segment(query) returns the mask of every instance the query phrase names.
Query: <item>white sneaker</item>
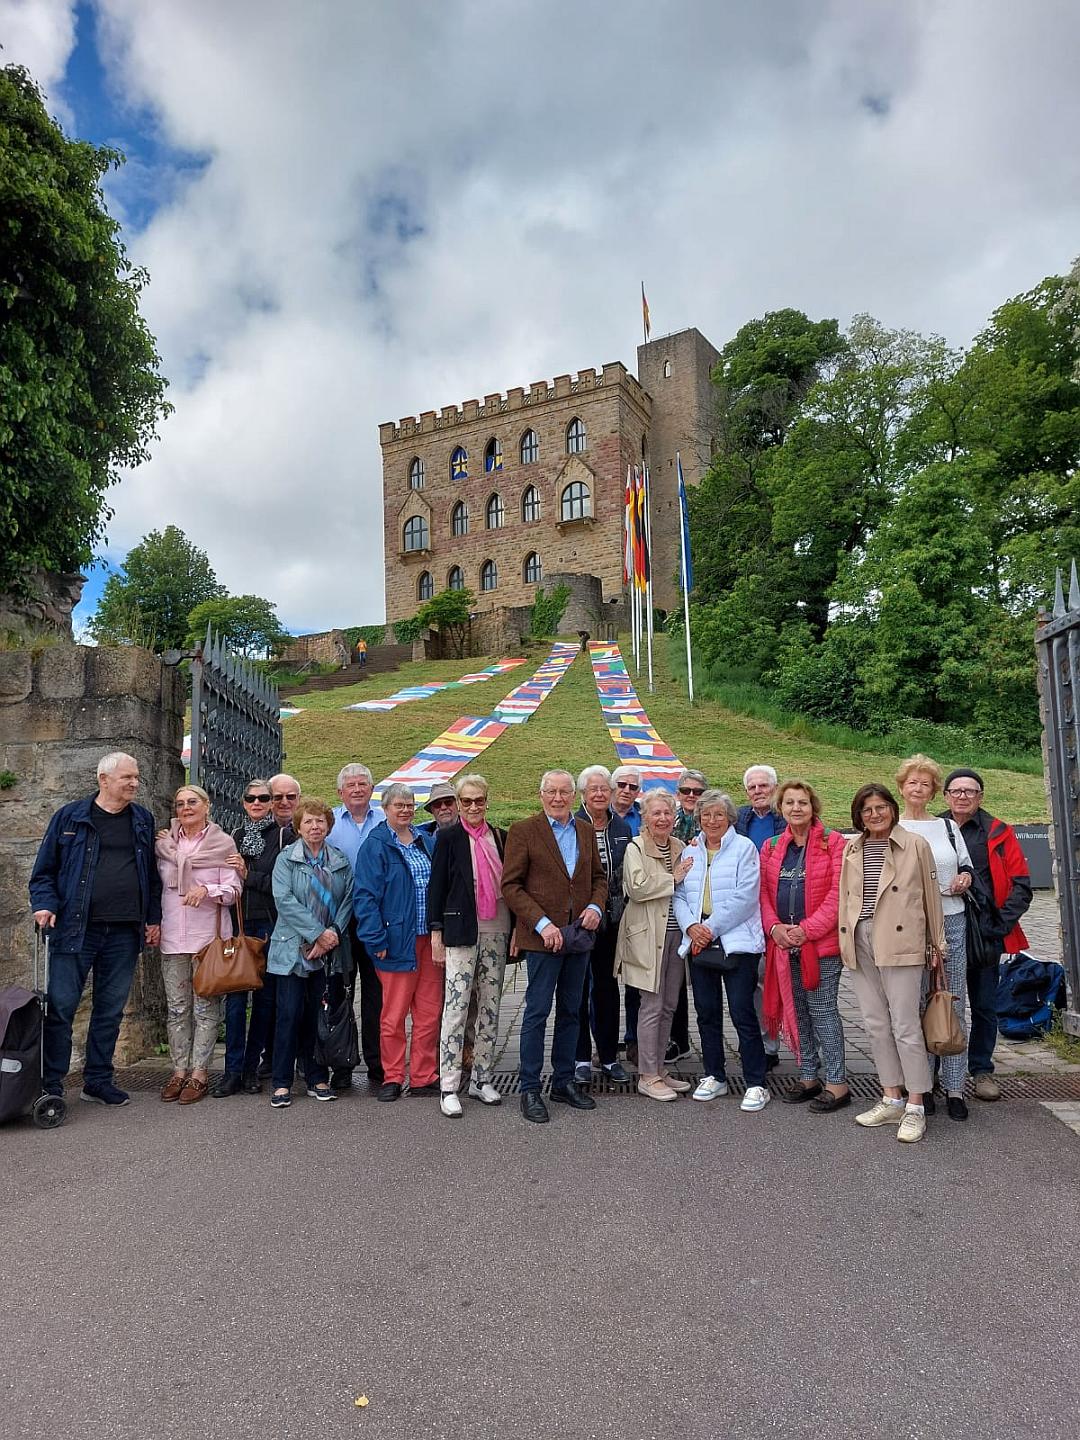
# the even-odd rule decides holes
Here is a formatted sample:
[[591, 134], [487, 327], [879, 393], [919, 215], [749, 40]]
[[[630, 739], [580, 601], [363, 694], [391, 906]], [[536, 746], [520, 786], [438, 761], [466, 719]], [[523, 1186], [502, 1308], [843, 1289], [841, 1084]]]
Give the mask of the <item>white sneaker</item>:
[[493, 1106], [501, 1104], [501, 1094], [488, 1082], [480, 1083], [473, 1079], [470, 1083], [468, 1093], [470, 1097], [478, 1100], [487, 1105]]
[[452, 1092], [443, 1092], [440, 1097], [440, 1108], [443, 1115], [449, 1118], [460, 1118], [462, 1114], [462, 1107], [458, 1095]]
[[897, 1137], [900, 1142], [915, 1142], [920, 1140], [924, 1137], [926, 1130], [926, 1123], [925, 1114], [906, 1107], [900, 1123]]
[[724, 1079], [718, 1079], [710, 1075], [703, 1078], [699, 1083], [693, 1094], [692, 1099], [700, 1101], [710, 1101], [729, 1094], [728, 1082]]
[[866, 1127], [874, 1127], [887, 1124], [900, 1124], [905, 1114], [905, 1110], [903, 1104], [895, 1104], [883, 1098], [869, 1110], [861, 1113], [855, 1117], [856, 1123]]
[[758, 1111], [764, 1109], [771, 1099], [770, 1091], [761, 1086], [751, 1086], [747, 1090], [739, 1108], [744, 1111]]

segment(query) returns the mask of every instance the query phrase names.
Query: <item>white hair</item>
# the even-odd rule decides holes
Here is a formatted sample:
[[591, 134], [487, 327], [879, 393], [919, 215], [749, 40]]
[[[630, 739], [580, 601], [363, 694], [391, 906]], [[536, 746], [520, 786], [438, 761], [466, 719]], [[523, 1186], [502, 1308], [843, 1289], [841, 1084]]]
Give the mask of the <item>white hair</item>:
[[415, 803], [415, 795], [413, 789], [404, 782], [394, 782], [383, 787], [381, 802], [384, 809], [388, 808], [391, 803], [396, 800], [401, 800]]
[[594, 778], [602, 778], [610, 790], [614, 787], [611, 773], [604, 765], [594, 764], [583, 769], [578, 778], [577, 785], [579, 792], [584, 792], [587, 784]]
[[769, 764], [753, 764], [746, 769], [743, 776], [743, 784], [745, 788], [751, 776], [758, 773], [763, 774], [768, 780], [771, 785], [775, 786], [778, 781], [777, 771]]
[[270, 777], [268, 784], [272, 792], [275, 782], [288, 782], [296, 787], [298, 793], [302, 793], [300, 782], [293, 776], [285, 772], [280, 772]]
[[561, 768], [545, 771], [541, 777], [539, 788], [540, 795], [543, 794], [550, 781], [557, 777], [564, 777], [569, 780], [572, 787], [574, 784], [574, 777], [571, 772]]
[[138, 762], [132, 755], [117, 751], [108, 753], [99, 759], [96, 770], [96, 774], [99, 779], [104, 775], [113, 773], [121, 764], [128, 762], [137, 766]]
[[367, 766], [360, 763], [351, 763], [342, 767], [337, 776], [335, 787], [339, 792], [346, 780], [361, 775], [367, 780], [369, 784], [373, 784], [373, 776], [371, 771]]
[[640, 786], [641, 780], [641, 772], [639, 767], [631, 765], [619, 765], [611, 773], [612, 782], [614, 783], [621, 779], [635, 779]]

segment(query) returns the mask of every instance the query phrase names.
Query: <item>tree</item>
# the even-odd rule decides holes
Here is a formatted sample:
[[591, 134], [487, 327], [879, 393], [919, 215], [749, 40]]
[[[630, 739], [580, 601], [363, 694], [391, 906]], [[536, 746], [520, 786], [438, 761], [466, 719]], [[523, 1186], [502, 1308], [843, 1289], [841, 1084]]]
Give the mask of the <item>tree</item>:
[[437, 594], [418, 609], [416, 618], [422, 627], [433, 628], [449, 639], [456, 658], [463, 658], [465, 636], [475, 597], [470, 589], [453, 590], [447, 589]]
[[138, 643], [160, 651], [183, 646], [189, 634], [189, 617], [193, 609], [204, 601], [222, 598], [226, 592], [218, 582], [206, 554], [187, 540], [180, 528], [170, 525], [163, 532], [151, 531], [128, 553], [122, 573], [109, 576], [97, 610], [87, 626], [95, 639], [102, 644]]
[[202, 601], [191, 610], [187, 618], [189, 630], [187, 643], [192, 646], [204, 641], [208, 624], [229, 649], [247, 658], [266, 657], [288, 637], [279, 622], [272, 602], [253, 595], [215, 597]]
[[0, 591], [18, 588], [21, 577], [34, 566], [66, 572], [87, 565], [110, 517], [104, 496], [123, 468], [145, 461], [158, 419], [170, 412], [154, 340], [137, 308], [147, 273], [132, 266], [102, 199], [101, 176], [124, 161], [119, 151], [68, 139], [47, 113], [40, 93], [25, 69], [0, 67], [0, 379], [0, 572]]

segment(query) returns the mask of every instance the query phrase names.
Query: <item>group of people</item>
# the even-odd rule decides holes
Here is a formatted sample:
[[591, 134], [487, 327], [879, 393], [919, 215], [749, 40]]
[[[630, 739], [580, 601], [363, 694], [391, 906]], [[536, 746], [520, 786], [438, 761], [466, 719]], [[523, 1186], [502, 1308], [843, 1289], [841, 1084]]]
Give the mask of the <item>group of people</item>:
[[[462, 1091], [485, 1106], [501, 1103], [493, 1083], [505, 967], [522, 962], [527, 978], [520, 1042], [520, 1104], [527, 1122], [550, 1120], [541, 1089], [545, 1034], [553, 1010], [550, 1103], [591, 1111], [594, 1062], [615, 1082], [632, 1078], [623, 1062], [636, 1065], [638, 1092], [664, 1104], [686, 1093], [706, 1104], [728, 1094], [723, 1026], [725, 997], [737, 1038], [745, 1089], [740, 1109], [760, 1112], [772, 1099], [766, 1082], [783, 1040], [797, 1060], [798, 1082], [783, 1101], [822, 1115], [851, 1105], [838, 994], [842, 971], [849, 970], [884, 1094], [855, 1120], [865, 1127], [896, 1125], [900, 1141], [921, 1140], [939, 1084], [950, 1119], [966, 1120], [965, 1074], [982, 1100], [999, 1098], [993, 1063], [997, 957], [1027, 945], [1018, 922], [1033, 898], [1026, 864], [1012, 828], [983, 809], [983, 781], [973, 769], [943, 771], [928, 755], [916, 754], [900, 765], [895, 786], [864, 784], [850, 803], [851, 835], [826, 827], [815, 787], [758, 763], [745, 771], [741, 806], [697, 770], [683, 770], [674, 790], [646, 790], [635, 766], [547, 771], [539, 781], [540, 812], [503, 830], [489, 819], [489, 783], [475, 772], [432, 787], [422, 824], [409, 786], [389, 783], [375, 804], [371, 771], [357, 762], [339, 771], [337, 807], [306, 796], [290, 774], [251, 778], [243, 792], [244, 823], [229, 835], [211, 820], [209, 796], [196, 784], [179, 787], [167, 829], [135, 801], [140, 776], [135, 758], [116, 751], [98, 762], [98, 795], [60, 807], [42, 840], [29, 885], [34, 919], [52, 939], [43, 1065], [44, 1090], [61, 1095], [70, 1063], [74, 1015], [89, 975], [95, 977], [81, 1099], [113, 1107], [129, 1102], [114, 1080], [113, 1054], [139, 951], [146, 945], [160, 950], [172, 1070], [160, 1099], [182, 1105], [269, 1089], [273, 1108], [289, 1107], [298, 1067], [311, 1098], [328, 1102], [352, 1087], [352, 1071], [321, 1065], [315, 1040], [320, 1005], [359, 1000], [359, 1046], [378, 1100], [437, 1095], [443, 1116], [460, 1118]], [[192, 984], [199, 951], [236, 928], [267, 943], [264, 987], [219, 999], [201, 997]], [[971, 1007], [967, 1052], [937, 1061], [926, 1050], [920, 1018], [935, 967], [952, 995], [961, 1030]], [[705, 1076], [694, 1086], [677, 1072], [689, 1049], [689, 989], [696, 1013]], [[225, 1071], [211, 1087], [210, 1067], [224, 1016]], [[980, 925], [982, 965], [965, 953], [971, 923]], [[940, 791], [947, 809], [931, 813]]]

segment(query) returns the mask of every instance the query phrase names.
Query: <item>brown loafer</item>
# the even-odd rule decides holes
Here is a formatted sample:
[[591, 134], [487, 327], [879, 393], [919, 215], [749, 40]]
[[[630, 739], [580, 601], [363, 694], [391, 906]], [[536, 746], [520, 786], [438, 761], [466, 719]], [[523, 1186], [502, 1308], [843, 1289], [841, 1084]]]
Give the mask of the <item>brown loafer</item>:
[[193, 1076], [189, 1076], [184, 1084], [178, 1099], [178, 1104], [185, 1105], [195, 1103], [206, 1097], [209, 1089], [208, 1081], [198, 1079]]
[[178, 1101], [188, 1080], [187, 1074], [174, 1074], [169, 1079], [161, 1091], [160, 1096], [161, 1101], [166, 1102]]

